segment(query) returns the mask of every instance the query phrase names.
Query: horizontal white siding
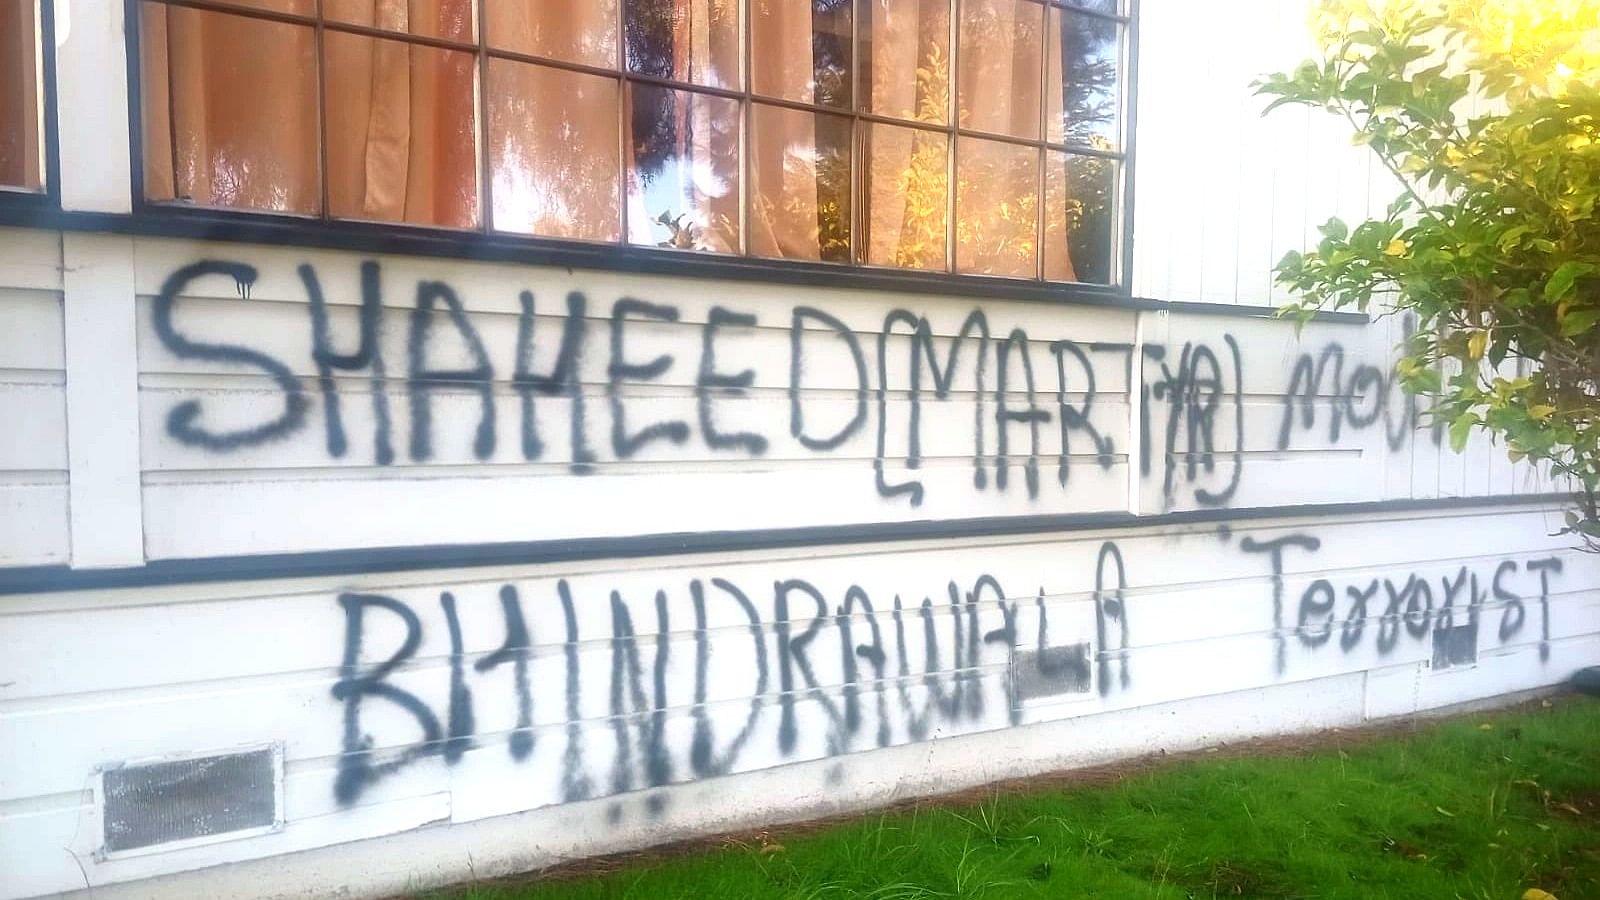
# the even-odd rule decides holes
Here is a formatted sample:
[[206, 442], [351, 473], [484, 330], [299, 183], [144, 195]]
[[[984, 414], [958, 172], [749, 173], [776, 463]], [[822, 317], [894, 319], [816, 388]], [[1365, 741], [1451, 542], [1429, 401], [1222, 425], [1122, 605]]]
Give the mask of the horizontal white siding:
[[[592, 808], [593, 849], [605, 848], [605, 835], [666, 827], [651, 787], [836, 757], [844, 774], [873, 763], [858, 752], [973, 733], [1029, 728], [1040, 723], [1369, 672], [1384, 674], [1363, 701], [1372, 714], [1389, 714], [1558, 681], [1600, 649], [1599, 561], [1547, 536], [1558, 516], [1551, 509], [1524, 508], [1492, 512], [1278, 521], [1220, 532], [1213, 527], [915, 543], [862, 549], [844, 546], [643, 563], [607, 563], [12, 597], [0, 615], [1, 745], [12, 758], [0, 770], [0, 846], [54, 848], [10, 896], [74, 887], [82, 882], [73, 854], [94, 884], [387, 834], [408, 822], [464, 822], [583, 799], [616, 798]], [[95, 862], [100, 823], [85, 796], [97, 767], [118, 760], [260, 744], [281, 741], [286, 755], [286, 828], [278, 834], [130, 859]], [[436, 744], [419, 743], [425, 720], [382, 695], [349, 705], [335, 693], [401, 650], [409, 629], [391, 606], [350, 606], [354, 592], [388, 598], [416, 616], [417, 649], [380, 683], [415, 698], [437, 729]], [[524, 726], [514, 666], [484, 661], [507, 640], [506, 591], [529, 628]], [[1475, 624], [1477, 664], [1433, 670], [1434, 643], [1446, 628]], [[1082, 643], [1081, 675], [1041, 673], [1038, 651], [1068, 653]], [[422, 751], [392, 774], [356, 778], [368, 747], [379, 762]], [[1288, 537], [1278, 581], [1267, 542]], [[443, 601], [447, 591], [460, 625], [459, 647], [453, 642]], [[445, 749], [463, 709], [460, 754]], [[517, 730], [527, 728], [528, 752], [513, 751]]]
[[1315, 51], [1308, 20], [1317, 0], [1235, 0], [1225, 5], [1166, 0], [1140, 0], [1140, 9], [1133, 293], [1142, 297], [1235, 304], [1276, 305], [1291, 299], [1272, 279], [1271, 270], [1284, 253], [1316, 244], [1316, 227], [1335, 215], [1353, 223], [1379, 215], [1401, 191], [1367, 148], [1351, 146], [1349, 124], [1320, 111], [1288, 106], [1262, 117], [1268, 99], [1254, 96], [1251, 82], [1269, 73], [1290, 71]]
[[[0, 599], [0, 898], [73, 890], [230, 896], [376, 895], [730, 827], [834, 811], [1007, 776], [1250, 735], [1336, 726], [1553, 684], [1600, 659], [1600, 563], [1559, 539], [1560, 507], [1506, 496], [1552, 491], [1550, 479], [1479, 438], [1454, 455], [1393, 384], [1391, 362], [1406, 322], [1314, 322], [1303, 330], [1266, 318], [730, 282], [149, 238], [71, 236], [4, 230], [0, 251], [0, 566], [115, 566], [397, 547], [426, 567], [436, 547], [609, 538], [628, 557], [393, 574], [347, 565], [338, 575], [9, 594]], [[1250, 305], [1282, 302], [1269, 268], [1331, 214], [1357, 219], [1381, 209], [1389, 187], [1336, 123], [1295, 110], [1260, 119], [1247, 82], [1306, 55], [1305, 1], [1210, 6], [1143, 0], [1133, 289], [1136, 296]], [[285, 757], [282, 829], [212, 844], [107, 859], [97, 773], [122, 761], [276, 744]], [[631, 558], [634, 537], [840, 527], [805, 548]], [[850, 543], [861, 526], [993, 518], [1033, 532], [896, 543]], [[1499, 497], [1494, 505], [1314, 515], [1306, 504]], [[88, 208], [115, 208], [114, 158], [67, 195]], [[566, 334], [579, 334], [569, 381], [530, 391], [515, 376], [557, 371]], [[616, 439], [668, 421], [683, 431], [632, 449]], [[910, 330], [925, 322], [938, 367], [917, 356]], [[1106, 515], [1051, 532], [1035, 516]], [[967, 339], [947, 369], [964, 324], [982, 321], [988, 340]], [[320, 365], [313, 290], [328, 306]], [[115, 38], [117, 22], [95, 18], [90, 44]], [[1178, 524], [1163, 514], [1202, 510], [1209, 524]], [[363, 319], [364, 276], [376, 287], [374, 315]], [[508, 647], [515, 619], [526, 624], [527, 647]]]
[[0, 228], [0, 437], [0, 566], [63, 563], [69, 558], [67, 442], [60, 239], [56, 233]]
[[[1005, 516], [1257, 506], [1499, 493], [1537, 488], [1529, 469], [1492, 471], [1486, 445], [1466, 472], [1417, 419], [1388, 372], [1402, 324], [1313, 324], [1301, 331], [1272, 320], [771, 287], [755, 291], [703, 281], [143, 240], [136, 245], [140, 419], [145, 547], [151, 559], [368, 547], [542, 540]], [[361, 348], [362, 271], [375, 270], [383, 306], [371, 316], [376, 352], [361, 367], [328, 370], [339, 419], [332, 427], [317, 364], [309, 276], [327, 302], [328, 352], [354, 356]], [[554, 373], [569, 329], [567, 297], [576, 292], [585, 302], [573, 387], [523, 395], [515, 381], [521, 334], [530, 333], [529, 372]], [[170, 276], [201, 259], [248, 265], [255, 281], [242, 287], [226, 272], [187, 280], [159, 323], [156, 300]], [[626, 435], [670, 421], [684, 439], [659, 438], [632, 450], [617, 445], [618, 408]], [[445, 289], [462, 304], [459, 327], [441, 307], [418, 313], [419, 294]], [[916, 349], [908, 323], [926, 322], [944, 385]], [[696, 385], [703, 371], [745, 378], [749, 387], [733, 392]], [[631, 301], [647, 301], [673, 321], [615, 317]], [[656, 377], [608, 375], [619, 359], [624, 366], [668, 361]], [[809, 445], [792, 434], [796, 402], [807, 438], [820, 439], [856, 427], [834, 446]], [[715, 310], [754, 318], [756, 325], [706, 325]], [[990, 339], [954, 342], [976, 316]], [[796, 309], [821, 310], [849, 329], [848, 341], [823, 319]], [[293, 426], [259, 439], [243, 435], [284, 420]], [[1000, 450], [1000, 400], [1007, 404], [1006, 454]], [[524, 441], [529, 421], [541, 445], [533, 453]], [[915, 413], [920, 458], [909, 459]], [[534, 316], [520, 313], [522, 292], [532, 296]], [[1024, 414], [1040, 415], [1036, 443]]]

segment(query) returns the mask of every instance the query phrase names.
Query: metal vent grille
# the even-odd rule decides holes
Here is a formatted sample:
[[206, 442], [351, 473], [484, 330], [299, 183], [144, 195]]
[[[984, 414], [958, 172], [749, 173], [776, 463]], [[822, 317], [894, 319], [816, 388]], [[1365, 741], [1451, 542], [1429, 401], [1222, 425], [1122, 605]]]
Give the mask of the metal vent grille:
[[205, 843], [274, 828], [280, 823], [279, 805], [280, 755], [275, 746], [241, 752], [118, 766], [102, 772], [103, 832], [102, 853], [111, 854], [179, 844]]
[[1090, 646], [1087, 642], [1063, 646], [1047, 647], [1036, 650], [1019, 650], [1015, 652], [1012, 665], [1014, 700], [1019, 703], [1029, 700], [1068, 694], [1087, 694], [1091, 689]]

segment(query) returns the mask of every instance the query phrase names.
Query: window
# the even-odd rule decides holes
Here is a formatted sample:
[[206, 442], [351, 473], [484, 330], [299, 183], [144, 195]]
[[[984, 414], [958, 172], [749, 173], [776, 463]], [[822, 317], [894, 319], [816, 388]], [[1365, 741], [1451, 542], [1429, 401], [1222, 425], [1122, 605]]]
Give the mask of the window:
[[36, 0], [6, 0], [0, 3], [0, 191], [41, 192], [45, 186], [41, 101], [40, 11]]
[[1123, 172], [1122, 82], [1128, 23], [1117, 0], [140, 0], [144, 192], [147, 201], [832, 263], [1107, 284], [1115, 278]]

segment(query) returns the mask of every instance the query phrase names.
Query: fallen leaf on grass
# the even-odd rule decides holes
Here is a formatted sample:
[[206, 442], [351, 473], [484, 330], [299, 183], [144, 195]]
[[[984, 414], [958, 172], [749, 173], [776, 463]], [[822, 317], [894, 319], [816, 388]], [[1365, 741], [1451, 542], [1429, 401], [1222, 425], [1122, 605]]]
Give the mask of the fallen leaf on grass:
[[1522, 895], [1522, 900], [1559, 900], [1556, 896], [1546, 891], [1536, 888], [1531, 888]]

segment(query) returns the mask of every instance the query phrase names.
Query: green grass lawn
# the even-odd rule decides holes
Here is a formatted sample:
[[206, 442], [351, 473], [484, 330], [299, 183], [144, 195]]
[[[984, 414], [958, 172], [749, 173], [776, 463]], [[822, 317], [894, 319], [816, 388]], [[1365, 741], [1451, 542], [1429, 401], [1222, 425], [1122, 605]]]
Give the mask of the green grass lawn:
[[1304, 747], [1275, 747], [1236, 757], [1231, 751], [1127, 768], [1031, 790], [1022, 785], [987, 793], [983, 799], [939, 801], [823, 826], [735, 836], [702, 850], [626, 860], [615, 871], [477, 886], [438, 896], [470, 900], [601, 898], [875, 898], [1213, 898], [1520, 898], [1533, 887], [1565, 900], [1600, 898], [1600, 701], [1565, 697], [1510, 712], [1474, 715], [1380, 734], [1338, 733], [1309, 740]]

